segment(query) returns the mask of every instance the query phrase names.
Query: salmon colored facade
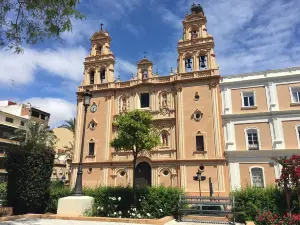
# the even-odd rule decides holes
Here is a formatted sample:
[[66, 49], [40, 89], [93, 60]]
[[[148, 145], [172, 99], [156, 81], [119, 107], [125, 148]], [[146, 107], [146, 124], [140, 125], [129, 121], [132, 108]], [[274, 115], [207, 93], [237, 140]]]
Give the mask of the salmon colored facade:
[[157, 186], [181, 187], [188, 193], [199, 193], [198, 182], [193, 180], [200, 165], [206, 166], [204, 174], [208, 178], [201, 183], [203, 195], [209, 195], [208, 177], [211, 177], [214, 188], [215, 195], [224, 196], [228, 195], [229, 185], [228, 173], [223, 148], [223, 136], [221, 118], [221, 102], [219, 85], [220, 77], [214, 50], [214, 39], [206, 30], [206, 18], [200, 6], [193, 6], [190, 14], [186, 15], [183, 24], [183, 37], [178, 43], [178, 67], [168, 75], [163, 76], [153, 71], [153, 64], [149, 59], [143, 58], [138, 62], [136, 74], [128, 81], [121, 81], [114, 73], [115, 56], [110, 49], [111, 38], [107, 31], [98, 31], [91, 38], [92, 47], [90, 53], [85, 60], [84, 80], [78, 90], [77, 118], [76, 123], [75, 152], [73, 164], [72, 181], [74, 185], [76, 177], [76, 169], [79, 160], [84, 112], [82, 101], [82, 96], [85, 90], [89, 90], [92, 94], [91, 104], [87, 112], [83, 160], [83, 184], [87, 186], [103, 185], [122, 186], [132, 185], [132, 156], [130, 152], [117, 152], [108, 144], [116, 134], [113, 127], [113, 121], [120, 113], [136, 109], [148, 111], [153, 115], [153, 122], [161, 132], [161, 144], [152, 150], [150, 154], [139, 157], [137, 163], [137, 182]]
[[289, 68], [285, 69], [222, 77], [220, 85], [222, 98], [222, 116], [225, 145], [225, 156], [228, 161], [231, 190], [247, 186], [256, 186], [265, 187], [269, 185], [275, 184], [275, 179], [280, 177], [281, 166], [276, 164], [272, 158], [276, 157], [289, 156], [300, 153], [300, 68]]

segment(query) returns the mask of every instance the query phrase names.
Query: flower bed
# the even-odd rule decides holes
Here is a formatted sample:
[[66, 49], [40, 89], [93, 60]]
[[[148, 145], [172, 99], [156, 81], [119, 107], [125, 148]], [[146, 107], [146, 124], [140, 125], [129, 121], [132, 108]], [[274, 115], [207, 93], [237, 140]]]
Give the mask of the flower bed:
[[133, 196], [131, 187], [99, 187], [95, 189], [86, 189], [84, 194], [94, 197], [95, 201], [94, 206], [92, 210], [86, 213], [86, 215], [91, 216], [109, 217], [122, 218], [149, 218], [147, 219], [161, 218], [167, 216], [176, 214], [176, 207], [180, 196], [183, 192], [179, 189], [175, 188], [157, 187], [141, 187], [137, 189], [137, 199], [138, 201], [136, 206], [133, 206]]
[[300, 225], [300, 214], [287, 214], [283, 216], [281, 216], [275, 213], [273, 213], [269, 211], [265, 211], [261, 212], [258, 212], [255, 223], [257, 225]]

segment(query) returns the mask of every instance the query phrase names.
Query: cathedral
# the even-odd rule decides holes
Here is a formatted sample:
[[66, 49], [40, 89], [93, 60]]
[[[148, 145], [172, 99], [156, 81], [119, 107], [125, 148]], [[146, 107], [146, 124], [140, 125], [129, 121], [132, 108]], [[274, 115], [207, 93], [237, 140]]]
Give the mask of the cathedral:
[[[215, 196], [228, 196], [230, 190], [249, 185], [264, 187], [273, 183], [279, 175], [280, 166], [272, 161], [272, 157], [298, 153], [300, 144], [300, 109], [300, 68], [293, 68], [255, 73], [221, 77], [214, 49], [214, 39], [206, 27], [207, 20], [201, 5], [193, 5], [183, 21], [183, 37], [178, 42], [177, 68], [168, 75], [161, 75], [153, 71], [153, 63], [145, 57], [138, 62], [136, 74], [128, 81], [122, 81], [114, 74], [115, 57], [110, 48], [111, 38], [108, 32], [101, 29], [91, 37], [91, 50], [84, 63], [84, 79], [77, 93], [77, 106], [75, 144], [75, 152], [72, 167], [72, 185], [75, 182], [81, 147], [82, 129], [85, 129], [85, 136], [83, 158], [83, 185], [87, 186], [106, 185], [104, 186], [132, 185], [133, 179], [132, 175], [135, 168], [137, 183], [158, 186], [180, 187], [188, 194], [198, 195], [201, 188], [201, 195], [210, 195], [208, 179], [210, 178]], [[132, 156], [130, 152], [117, 152], [109, 145], [116, 133], [112, 123], [121, 113], [135, 109], [143, 110], [153, 114], [153, 122], [160, 130], [161, 144], [149, 153], [138, 158], [136, 168], [132, 167]], [[86, 121], [87, 126], [83, 128], [84, 117], [83, 94], [87, 90], [93, 95], [87, 112]], [[206, 167], [202, 175], [206, 177], [199, 189], [199, 183], [193, 179], [201, 165]], [[291, 99], [291, 104], [287, 106], [287, 101], [281, 101], [279, 96], [285, 96], [284, 99]], [[288, 146], [284, 139], [289, 138]]]

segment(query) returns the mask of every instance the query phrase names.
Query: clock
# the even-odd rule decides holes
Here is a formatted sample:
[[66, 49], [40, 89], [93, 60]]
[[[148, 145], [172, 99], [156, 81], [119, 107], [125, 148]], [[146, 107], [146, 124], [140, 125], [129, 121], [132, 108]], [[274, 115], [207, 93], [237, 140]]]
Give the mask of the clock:
[[95, 103], [91, 106], [90, 111], [93, 113], [97, 111], [97, 105]]

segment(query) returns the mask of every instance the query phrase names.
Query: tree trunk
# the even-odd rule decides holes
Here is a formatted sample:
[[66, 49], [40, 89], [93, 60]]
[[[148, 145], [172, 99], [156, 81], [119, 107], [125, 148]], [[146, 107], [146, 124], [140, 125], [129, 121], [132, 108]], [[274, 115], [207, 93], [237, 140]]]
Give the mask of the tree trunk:
[[133, 195], [134, 205], [135, 207], [137, 202], [136, 189], [136, 181], [135, 172], [136, 164], [137, 156], [136, 158], [135, 154], [133, 154], [134, 159], [133, 160]]
[[290, 195], [288, 186], [286, 181], [284, 181], [284, 192], [286, 197], [287, 205], [287, 210], [289, 214], [291, 210], [291, 208]]

